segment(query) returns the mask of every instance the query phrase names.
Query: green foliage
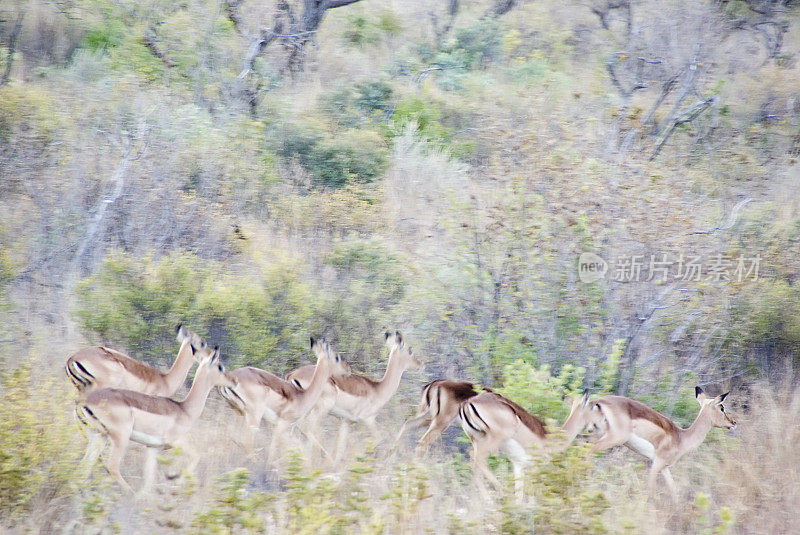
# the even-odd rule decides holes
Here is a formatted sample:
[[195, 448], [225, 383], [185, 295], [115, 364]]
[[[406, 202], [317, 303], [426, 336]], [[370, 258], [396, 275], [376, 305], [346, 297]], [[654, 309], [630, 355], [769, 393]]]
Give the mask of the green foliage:
[[[53, 139], [56, 131], [61, 126], [59, 115], [56, 110], [54, 98], [42, 88], [19, 85], [7, 85], [0, 87], [0, 142], [9, 143], [13, 140], [16, 146], [21, 148], [27, 145], [42, 147], [50, 143]], [[11, 179], [12, 175], [4, 173], [0, 176], [4, 181]]]
[[800, 350], [800, 318], [796, 312], [800, 307], [800, 286], [781, 280], [761, 279], [745, 285], [735, 305], [734, 312], [735, 324], [741, 326], [737, 329], [742, 343], [751, 345], [776, 346], [791, 354], [798, 354]]
[[440, 146], [450, 140], [450, 131], [441, 124], [441, 109], [436, 103], [417, 97], [406, 97], [398, 101], [391, 117], [391, 130], [396, 136], [403, 133], [407, 124], [412, 123], [416, 125], [417, 136], [427, 141], [437, 142]]
[[616, 389], [619, 373], [619, 369], [627, 340], [621, 337], [613, 342], [611, 351], [606, 360], [600, 366], [600, 375], [595, 379], [593, 387], [596, 394], [601, 395], [612, 394]]
[[385, 170], [388, 160], [388, 150], [381, 136], [369, 130], [351, 129], [331, 135], [311, 129], [288, 129], [284, 134], [280, 154], [287, 159], [295, 158], [309, 173], [314, 185], [332, 188], [339, 188], [352, 183], [369, 183], [376, 179]]
[[[732, 511], [727, 507], [723, 506], [715, 513], [712, 511], [711, 502], [708, 495], [702, 492], [696, 492], [693, 505], [696, 516], [695, 527], [694, 532], [703, 535], [721, 535], [729, 532], [733, 528], [735, 523]], [[714, 517], [719, 518], [716, 522]]]
[[305, 165], [311, 174], [312, 178], [317, 184], [336, 188], [341, 187], [350, 182], [361, 183], [373, 182], [386, 168], [388, 156], [388, 152], [384, 143], [380, 136], [372, 132], [364, 130], [350, 130], [331, 138], [324, 139], [317, 143], [304, 160]]
[[300, 534], [335, 533], [341, 532], [346, 522], [344, 518], [336, 514], [336, 503], [337, 485], [330, 479], [320, 477], [320, 471], [306, 471], [303, 466], [304, 461], [296, 451], [291, 451], [288, 455], [289, 459], [284, 473], [288, 516], [288, 532]]
[[80, 46], [94, 52], [107, 50], [121, 45], [123, 41], [125, 33], [127, 29], [120, 20], [111, 20], [106, 23], [96, 25], [88, 29]]
[[356, 94], [355, 103], [359, 108], [368, 113], [379, 111], [383, 111], [388, 110], [393, 93], [392, 87], [384, 81], [364, 81], [355, 85]]
[[218, 478], [211, 509], [197, 514], [192, 522], [192, 526], [196, 533], [207, 534], [252, 533], [264, 533], [266, 530], [264, 518], [271, 510], [274, 498], [260, 491], [248, 489], [250, 474], [245, 468], [239, 468]]
[[194, 317], [194, 305], [198, 291], [212, 274], [198, 257], [190, 253], [169, 255], [157, 260], [150, 258], [138, 259], [116, 252], [108, 255], [98, 271], [80, 282], [76, 289], [78, 304], [75, 315], [84, 330], [99, 336], [101, 340], [109, 340], [131, 349], [138, 349], [146, 353], [164, 354], [170, 352], [174, 344], [174, 327], [179, 323], [185, 323]]
[[570, 399], [580, 393], [585, 372], [583, 368], [570, 365], [564, 365], [557, 375], [552, 375], [548, 365], [544, 365], [538, 368], [534, 365], [520, 359], [503, 367], [503, 387], [496, 390], [501, 394], [513, 400], [527, 410], [541, 419], [548, 418], [561, 422], [566, 418], [569, 408], [563, 401], [565, 397]]
[[217, 276], [214, 283], [205, 287], [198, 297], [193, 315], [201, 325], [207, 325], [208, 331], [215, 334], [215, 342], [227, 349], [230, 365], [262, 365], [267, 359], [272, 367], [292, 366], [307, 363], [309, 330], [307, 325], [315, 312], [311, 289], [298, 278], [299, 266], [295, 263], [275, 263], [264, 271], [260, 283], [233, 276]]
[[85, 446], [76, 428], [69, 404], [64, 402], [71, 398], [64, 381], [58, 381], [40, 372], [33, 376], [31, 364], [24, 364], [0, 373], [0, 517], [3, 523], [21, 516], [37, 503], [57, 501], [75, 492], [74, 486], [78, 479], [79, 461]]
[[561, 451], [554, 452], [550, 457], [532, 464], [533, 470], [529, 481], [532, 485], [537, 507], [534, 517], [537, 533], [569, 534], [574, 533], [591, 533], [600, 534], [609, 532], [603, 521], [603, 515], [609, 508], [610, 504], [603, 494], [593, 484], [594, 480], [593, 467], [588, 455], [589, 445], [571, 446]]
[[[423, 500], [428, 497], [428, 474], [426, 469], [420, 466], [401, 464], [395, 468], [391, 489], [388, 493], [380, 497], [388, 502], [391, 516], [391, 526], [411, 526], [419, 511], [419, 507]], [[400, 531], [405, 532], [407, 528]]]
[[485, 68], [492, 62], [497, 60], [502, 54], [502, 28], [500, 23], [496, 18], [487, 17], [455, 32], [454, 36], [444, 44], [438, 54], [434, 55], [433, 62], [442, 66], [466, 69]]
[[75, 314], [84, 330], [101, 338], [147, 354], [170, 354], [174, 346], [174, 325], [183, 322], [202, 335], [212, 337], [208, 343], [221, 346], [231, 365], [260, 364], [267, 356], [274, 365], [306, 362], [308, 325], [314, 310], [310, 289], [298, 279], [298, 264], [277, 262], [264, 270], [261, 281], [219, 274], [220, 266], [201, 260], [193, 254], [174, 254], [158, 259], [134, 259], [119, 253], [113, 253], [107, 257], [96, 274], [81, 281], [76, 290], [80, 302]]

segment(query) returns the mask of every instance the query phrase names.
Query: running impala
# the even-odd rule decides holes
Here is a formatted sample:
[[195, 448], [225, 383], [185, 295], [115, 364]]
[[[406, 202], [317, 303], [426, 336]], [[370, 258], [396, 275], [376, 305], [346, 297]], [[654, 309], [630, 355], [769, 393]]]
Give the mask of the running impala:
[[474, 464], [496, 489], [500, 488], [499, 482], [491, 471], [486, 461], [490, 454], [501, 451], [508, 456], [512, 464], [517, 498], [521, 500], [523, 492], [523, 482], [522, 477], [525, 467], [531, 460], [528, 450], [532, 447], [543, 448], [547, 439], [547, 435], [543, 422], [509, 399], [494, 392], [484, 392], [463, 402], [459, 408], [459, 415], [463, 429], [470, 439], [473, 447], [472, 460]]
[[115, 350], [101, 346], [83, 348], [69, 357], [65, 367], [66, 374], [79, 391], [84, 394], [98, 388], [120, 388], [157, 396], [171, 396], [182, 386], [191, 367], [195, 361], [193, 347], [196, 352], [204, 344], [198, 336], [185, 327], [177, 325], [177, 340], [182, 343], [176, 359], [169, 371], [163, 372], [144, 363]]
[[466, 381], [434, 380], [423, 387], [417, 413], [414, 417], [407, 420], [403, 425], [395, 440], [396, 447], [406, 431], [419, 428], [427, 425], [428, 428], [419, 441], [415, 449], [415, 456], [421, 456], [428, 444], [439, 437], [453, 422], [458, 417], [461, 404], [465, 401], [477, 395], [481, 389], [490, 393], [491, 390]]
[[130, 441], [141, 443], [149, 449], [144, 470], [144, 484], [140, 492], [146, 491], [152, 482], [155, 465], [155, 454], [157, 449], [179, 446], [190, 455], [189, 471], [193, 471], [200, 459], [185, 438], [188, 431], [201, 414], [211, 389], [215, 386], [236, 387], [236, 380], [227, 373], [220, 361], [218, 347], [211, 351], [205, 345], [198, 356], [199, 365], [189, 392], [183, 401], [175, 401], [167, 397], [154, 396], [128, 390], [109, 388], [95, 389], [89, 393], [84, 401], [76, 406], [76, 412], [81, 422], [107, 436], [112, 444], [106, 465], [109, 472], [126, 491], [133, 491], [120, 473], [120, 465]]
[[[376, 416], [396, 392], [404, 371], [408, 369], [420, 369], [423, 365], [406, 345], [400, 332], [393, 333], [385, 332], [385, 338], [389, 353], [386, 370], [382, 378], [377, 381], [362, 375], [354, 374], [332, 378], [325, 386], [320, 400], [309, 419], [309, 428], [317, 429], [320, 416], [329, 413], [343, 418], [337, 450], [337, 457], [343, 450], [343, 442], [347, 434], [347, 422], [359, 422], [367, 426], [375, 437], [380, 435], [376, 428]], [[303, 366], [287, 375], [287, 379], [300, 388], [308, 388], [314, 373], [314, 366]]]
[[253, 451], [254, 436], [263, 417], [275, 425], [268, 454], [268, 460], [273, 460], [280, 441], [292, 425], [304, 417], [314, 408], [331, 377], [339, 377], [350, 373], [349, 367], [331, 347], [325, 339], [317, 340], [312, 337], [310, 341], [311, 348], [318, 358], [312, 378], [305, 390], [273, 374], [254, 367], [243, 367], [232, 371], [231, 375], [237, 379], [239, 386], [222, 388], [221, 393], [231, 406], [244, 416], [244, 446], [249, 453]]
[[685, 454], [701, 444], [712, 427], [731, 429], [737, 424], [725, 410], [723, 403], [729, 392], [713, 398], [708, 397], [699, 386], [695, 388], [696, 398], [700, 406], [700, 411], [692, 424], [687, 429], [681, 428], [669, 419], [651, 408], [633, 399], [617, 396], [605, 396], [584, 407], [582, 411], [584, 420], [587, 424], [597, 428], [604, 434], [592, 445], [591, 452], [595, 453], [623, 444], [652, 461], [647, 480], [647, 492], [650, 497], [655, 489], [658, 474], [662, 475], [667, 486], [673, 497], [677, 499], [677, 490], [669, 468]]

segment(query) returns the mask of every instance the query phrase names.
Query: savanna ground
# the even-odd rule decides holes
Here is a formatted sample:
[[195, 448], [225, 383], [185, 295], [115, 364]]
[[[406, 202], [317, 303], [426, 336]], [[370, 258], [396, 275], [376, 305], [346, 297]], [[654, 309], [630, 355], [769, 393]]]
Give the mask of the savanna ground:
[[[566, 2], [547, 1], [335, 2], [0, 0], [0, 385], [0, 529], [14, 533], [297, 532], [472, 533], [497, 532], [790, 533], [799, 529], [794, 513], [800, 505], [800, 402], [795, 371], [800, 340], [800, 172], [800, 6], [791, 0]], [[357, 371], [377, 378], [386, 364], [381, 333], [398, 328], [427, 366], [423, 373], [408, 372], [378, 423], [389, 438], [414, 410], [421, 384], [439, 377], [468, 379], [498, 389], [556, 427], [565, 419], [570, 395], [616, 393], [640, 399], [686, 427], [697, 413], [693, 386], [732, 391], [726, 406], [739, 423], [733, 434], [717, 430], [672, 469], [682, 497], [673, 505], [665, 492], [645, 502], [643, 461], [627, 450], [587, 458], [581, 441], [561, 455], [535, 463], [526, 478], [528, 500], [516, 504], [510, 489], [485, 497], [473, 483], [462, 432], [454, 427], [424, 460], [412, 461], [413, 436], [396, 451], [356, 428], [342, 463], [335, 467], [300, 441], [297, 455], [287, 451], [280, 471], [265, 470], [263, 454], [248, 459], [231, 438], [239, 420], [215, 392], [193, 432], [205, 451], [196, 475], [178, 480], [160, 479], [154, 493], [137, 501], [123, 495], [101, 468], [81, 465], [86, 440], [73, 415], [75, 392], [61, 370], [68, 355], [83, 346], [103, 343], [165, 368], [177, 351], [172, 328], [181, 321], [221, 348], [229, 366], [254, 365], [281, 374], [310, 361], [308, 335], [326, 335]], [[579, 272], [578, 257], [588, 251], [607, 262], [605, 276], [591, 282]], [[135, 488], [140, 484], [141, 449], [132, 446], [122, 471]], [[499, 457], [493, 467], [506, 482], [510, 467]], [[180, 465], [180, 455], [164, 454], [163, 463]], [[338, 422], [328, 421], [326, 432], [334, 438]]]

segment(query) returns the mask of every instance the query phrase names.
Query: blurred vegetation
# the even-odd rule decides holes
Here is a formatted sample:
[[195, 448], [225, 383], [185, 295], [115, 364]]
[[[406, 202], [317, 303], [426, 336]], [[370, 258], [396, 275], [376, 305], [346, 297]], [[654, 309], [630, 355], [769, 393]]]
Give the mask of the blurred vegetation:
[[[230, 366], [257, 365], [279, 374], [309, 361], [308, 335], [327, 335], [355, 369], [377, 377], [386, 366], [382, 332], [399, 328], [427, 365], [423, 377], [404, 378], [392, 415], [400, 415], [420, 383], [442, 377], [471, 380], [495, 388], [554, 425], [564, 420], [571, 395], [616, 393], [638, 398], [687, 426], [696, 415], [695, 384], [737, 392], [744, 407], [754, 384], [796, 381], [800, 336], [800, 266], [799, 6], [794, 1], [664, 2], [423, 2], [383, 3], [367, 0], [313, 13], [314, 2], [71, 0], [66, 1], [0, 0], [0, 309], [3, 385], [0, 389], [0, 525], [4, 529], [36, 511], [108, 532], [124, 515], [93, 481], [76, 497], [82, 482], [70, 466], [82, 446], [61, 395], [57, 377], [67, 355], [84, 345], [102, 343], [165, 367], [175, 354], [174, 326], [182, 322], [222, 349]], [[464, 464], [395, 465], [363, 453], [360, 467], [339, 481], [308, 469], [296, 457], [276, 505], [268, 503], [257, 474], [233, 462], [221, 480], [204, 480], [182, 525], [209, 532], [266, 531], [265, 516], [281, 529], [388, 532], [399, 523], [421, 529], [441, 486], [456, 485], [447, 512], [465, 509]], [[591, 471], [575, 449], [544, 464], [532, 484], [537, 510], [505, 502], [481, 505], [485, 518], [441, 514], [441, 530], [525, 532], [533, 522], [543, 532], [635, 530], [652, 524], [631, 512], [608, 485], [591, 486]], [[754, 531], [767, 506], [728, 492], [713, 473], [681, 517], [664, 524], [674, 531]], [[583, 283], [575, 266], [582, 252], [594, 252], [609, 263], [605, 279]], [[759, 463], [759, 478], [746, 479], [726, 458], [701, 459], [754, 488], [774, 475]], [[641, 259], [638, 281], [620, 281], [620, 259]], [[679, 262], [696, 257], [706, 271], [696, 278], [679, 276]], [[651, 276], [650, 264], [664, 255], [672, 262], [668, 277]], [[741, 457], [760, 459], [770, 456], [750, 437]], [[726, 276], [714, 277], [707, 270], [713, 258], [731, 262]], [[736, 277], [737, 259], [758, 260], [758, 271]], [[397, 484], [390, 489], [374, 472]]]

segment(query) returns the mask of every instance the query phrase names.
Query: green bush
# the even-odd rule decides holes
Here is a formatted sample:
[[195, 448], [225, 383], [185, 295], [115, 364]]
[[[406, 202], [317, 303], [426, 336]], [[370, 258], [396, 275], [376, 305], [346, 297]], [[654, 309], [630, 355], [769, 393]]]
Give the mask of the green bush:
[[285, 130], [279, 152], [284, 159], [296, 159], [308, 172], [313, 183], [317, 186], [339, 188], [352, 183], [369, 183], [376, 179], [386, 168], [388, 161], [388, 148], [380, 135], [370, 130], [351, 129], [330, 134], [307, 127], [302, 128], [290, 127]]
[[74, 493], [78, 476], [79, 462], [86, 445], [77, 431], [70, 404], [63, 402], [71, 397], [67, 383], [37, 373], [35, 379], [30, 365], [23, 365], [0, 373], [0, 520], [0, 532], [4, 523], [27, 513], [37, 503], [53, 503]]
[[[297, 279], [298, 265], [278, 262], [265, 270], [260, 281], [219, 273], [220, 268], [212, 263], [204, 263], [193, 254], [174, 254], [155, 261], [151, 259], [139, 260], [115, 252], [107, 257], [96, 274], [80, 282], [77, 290], [79, 305], [75, 315], [84, 330], [114, 344], [121, 343], [127, 350], [136, 350], [136, 355], [160, 355], [165, 364], [174, 350], [174, 325], [184, 323], [207, 339], [210, 344], [220, 345], [230, 365], [262, 364], [265, 358], [269, 358], [271, 365], [277, 367], [306, 363], [308, 326], [314, 310], [310, 289]], [[144, 356], [144, 360], [153, 360], [152, 356]]]
[[545, 365], [538, 368], [531, 364], [522, 360], [518, 360], [503, 367], [503, 387], [496, 390], [501, 394], [511, 399], [536, 416], [542, 419], [549, 418], [554, 419], [559, 424], [564, 421], [570, 408], [563, 400], [580, 394], [585, 372], [583, 368], [570, 365], [564, 365], [557, 375], [552, 375], [549, 366]]
[[250, 491], [246, 488], [249, 483], [249, 472], [242, 467], [217, 478], [217, 483], [213, 495], [213, 504], [211, 508], [196, 515], [191, 525], [197, 534], [262, 533], [266, 531], [264, 517], [270, 510], [273, 497], [259, 491]]
[[502, 52], [502, 28], [497, 19], [487, 18], [478, 21], [469, 26], [456, 31], [453, 38], [446, 42], [439, 52], [433, 57], [433, 62], [443, 66], [456, 67], [467, 69], [484, 68], [499, 58]]
[[[75, 290], [78, 303], [75, 315], [84, 331], [96, 335], [102, 341], [120, 343], [127, 349], [140, 351], [146, 354], [164, 355], [171, 352], [174, 347], [174, 328], [176, 324], [189, 322], [194, 316], [197, 293], [211, 275], [210, 270], [203, 268], [203, 262], [196, 255], [175, 253], [157, 260], [151, 258], [137, 259], [115, 251], [107, 256], [96, 273], [80, 282]], [[198, 331], [200, 326], [191, 326]]]

